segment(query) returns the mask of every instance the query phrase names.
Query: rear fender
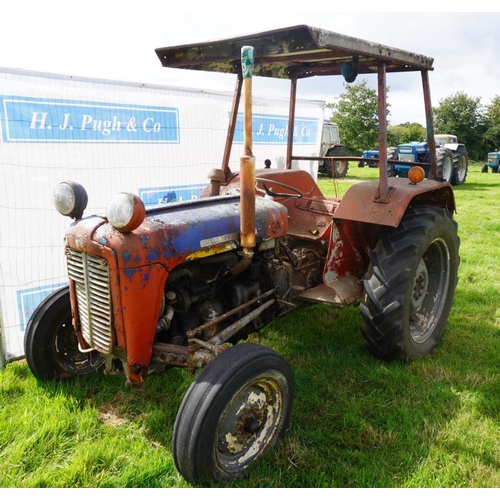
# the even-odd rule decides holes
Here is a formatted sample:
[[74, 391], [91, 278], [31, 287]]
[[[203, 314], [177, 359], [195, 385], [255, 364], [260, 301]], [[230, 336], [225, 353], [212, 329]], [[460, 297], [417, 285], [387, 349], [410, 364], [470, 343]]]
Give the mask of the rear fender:
[[447, 144], [443, 144], [445, 145], [441, 146], [451, 150], [452, 151], [456, 151], [460, 148], [466, 147], [463, 145], [465, 144], [448, 143]]
[[355, 221], [386, 226], [397, 227], [410, 204], [425, 204], [439, 206], [453, 212], [455, 211], [455, 203], [453, 190], [451, 184], [444, 182], [433, 181], [426, 179], [418, 184], [412, 184], [407, 178], [389, 178], [389, 194], [387, 203], [380, 203], [378, 193], [379, 185], [378, 181], [361, 182], [353, 185], [344, 195], [334, 214], [334, 219]]

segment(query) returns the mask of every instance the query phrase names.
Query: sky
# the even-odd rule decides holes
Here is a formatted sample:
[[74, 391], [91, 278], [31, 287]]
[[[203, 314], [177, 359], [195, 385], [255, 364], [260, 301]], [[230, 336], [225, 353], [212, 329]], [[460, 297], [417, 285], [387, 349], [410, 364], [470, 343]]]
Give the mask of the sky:
[[[416, 2], [426, 11], [412, 12], [392, 12], [400, 2], [385, 1], [385, 11], [365, 12], [374, 2], [356, 1], [357, 10], [330, 12], [320, 7], [332, 8], [334, 2], [312, 2], [316, 10], [306, 12], [294, 11], [288, 2], [252, 1], [243, 3], [215, 1], [203, 2], [212, 8], [203, 10], [193, 7], [189, 10], [173, 6], [172, 0], [88, 0], [81, 2], [54, 0], [4, 0], [1, 11], [0, 38], [0, 67], [90, 78], [232, 92], [235, 84], [235, 76], [163, 68], [154, 52], [155, 48], [224, 38], [301, 24], [305, 24], [418, 53], [434, 58], [434, 70], [430, 75], [432, 105], [437, 106], [441, 100], [461, 91], [487, 105], [495, 95], [500, 95], [500, 12], [491, 12], [481, 0], [473, 3], [478, 12], [440, 12], [431, 10], [437, 2]], [[387, 75], [388, 101], [391, 107], [389, 122], [395, 124], [410, 122], [425, 124], [421, 79], [419, 73]], [[337, 77], [317, 77], [298, 83], [298, 98], [334, 102], [344, 90], [342, 79]], [[288, 96], [288, 82], [274, 82], [266, 78], [254, 78], [253, 93], [261, 97]], [[376, 75], [361, 75], [356, 82], [367, 80], [369, 87], [376, 89]], [[459, 1], [444, 4], [453, 9]]]

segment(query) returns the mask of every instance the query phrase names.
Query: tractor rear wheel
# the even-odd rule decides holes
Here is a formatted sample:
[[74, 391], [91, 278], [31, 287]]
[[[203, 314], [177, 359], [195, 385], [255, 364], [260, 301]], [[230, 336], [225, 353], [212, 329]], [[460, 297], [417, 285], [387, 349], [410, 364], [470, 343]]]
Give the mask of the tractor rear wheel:
[[465, 146], [458, 146], [457, 150], [453, 154], [453, 170], [452, 185], [462, 185], [465, 181], [467, 176], [468, 170], [468, 157]]
[[437, 161], [437, 166], [438, 178], [440, 178], [447, 182], [451, 183], [453, 174], [453, 156], [451, 150], [444, 148], [439, 148], [436, 153]]
[[[328, 176], [332, 178], [344, 178], [348, 172], [349, 162], [346, 160], [339, 160], [335, 161], [332, 160], [324, 162], [324, 168]], [[342, 156], [348, 156], [348, 153], [346, 149], [342, 147], [335, 147], [328, 150], [325, 156], [329, 157]]]
[[[398, 148], [396, 147], [391, 147], [387, 148], [387, 160], [393, 160], [393, 161], [398, 159]], [[389, 164], [388, 162], [388, 169], [387, 167], [388, 173], [388, 177], [393, 177], [395, 176], [394, 169], [394, 164]]]
[[362, 318], [362, 332], [368, 350], [377, 357], [388, 360], [408, 360], [423, 356], [431, 352], [440, 340], [446, 326], [456, 286], [459, 261], [459, 239], [457, 233], [457, 226], [448, 210], [433, 206], [419, 206], [408, 209], [398, 228], [388, 228], [383, 234], [371, 254], [371, 263], [363, 280], [364, 292], [360, 306]]

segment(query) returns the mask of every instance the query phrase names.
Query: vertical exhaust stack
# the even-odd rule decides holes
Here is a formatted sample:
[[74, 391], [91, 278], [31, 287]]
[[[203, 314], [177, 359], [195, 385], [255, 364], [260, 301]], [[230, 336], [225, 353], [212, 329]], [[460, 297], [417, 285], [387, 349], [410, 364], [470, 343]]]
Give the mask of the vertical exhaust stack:
[[241, 264], [243, 267], [240, 272], [248, 267], [253, 256], [253, 250], [256, 244], [255, 229], [255, 158], [252, 152], [252, 78], [254, 66], [254, 48], [250, 46], [244, 46], [241, 50], [241, 56], [243, 83], [244, 115], [244, 151], [243, 155], [240, 159], [240, 186], [241, 190], [240, 197], [241, 203], [240, 226], [240, 242], [243, 249], [243, 260]]

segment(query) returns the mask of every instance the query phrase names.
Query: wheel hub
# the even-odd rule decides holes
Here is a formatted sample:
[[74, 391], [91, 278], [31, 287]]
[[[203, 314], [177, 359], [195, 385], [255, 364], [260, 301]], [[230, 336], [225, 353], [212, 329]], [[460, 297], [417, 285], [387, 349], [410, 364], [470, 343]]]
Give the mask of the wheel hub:
[[413, 286], [411, 297], [411, 315], [415, 314], [420, 308], [424, 300], [426, 295], [429, 282], [429, 277], [427, 267], [423, 259], [421, 259], [417, 268], [414, 281]]
[[220, 436], [220, 442], [225, 451], [234, 454], [240, 453], [250, 446], [259, 434], [266, 419], [267, 411], [267, 405], [266, 394], [259, 390], [254, 390], [240, 394], [240, 397], [235, 400], [231, 410], [227, 415], [222, 426]]

